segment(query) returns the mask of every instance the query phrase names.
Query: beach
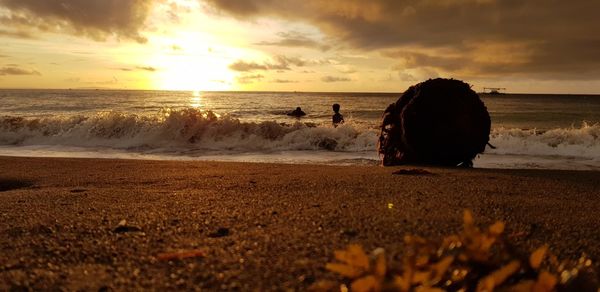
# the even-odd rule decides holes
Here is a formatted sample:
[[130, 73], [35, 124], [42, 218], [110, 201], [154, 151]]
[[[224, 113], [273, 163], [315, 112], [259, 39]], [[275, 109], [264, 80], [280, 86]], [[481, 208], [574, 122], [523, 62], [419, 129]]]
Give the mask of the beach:
[[[583, 253], [589, 254], [597, 268], [600, 251], [600, 233], [597, 215], [600, 211], [600, 171], [470, 169], [411, 166], [396, 167], [311, 165], [223, 162], [0, 157], [0, 290], [25, 288], [36, 290], [167, 290], [304, 290], [315, 281], [336, 278], [323, 267], [333, 259], [333, 251], [355, 242], [370, 250], [382, 247], [390, 259], [397, 259], [402, 253], [404, 235], [411, 234], [437, 239], [461, 230], [463, 209], [472, 209], [477, 223], [486, 226], [498, 219], [506, 222], [506, 234], [514, 234], [513, 242], [526, 252], [546, 243], [561, 258], [577, 258]], [[194, 252], [186, 259], [168, 258], [169, 252]], [[428, 173], [392, 174], [400, 169], [425, 169]]]

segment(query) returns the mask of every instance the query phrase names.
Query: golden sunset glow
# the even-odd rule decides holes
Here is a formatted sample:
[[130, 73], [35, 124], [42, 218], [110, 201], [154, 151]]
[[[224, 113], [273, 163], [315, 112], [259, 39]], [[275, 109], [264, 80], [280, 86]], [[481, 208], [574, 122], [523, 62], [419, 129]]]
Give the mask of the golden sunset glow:
[[[451, 77], [466, 80], [480, 90], [485, 86], [506, 87], [515, 92], [600, 92], [600, 58], [594, 46], [597, 42], [589, 24], [599, 22], [590, 8], [577, 2], [565, 9], [555, 2], [541, 10], [534, 0], [511, 6], [497, 1], [426, 1], [410, 4], [394, 4], [390, 1], [380, 0], [366, 4], [359, 1], [300, 1], [286, 0], [277, 5], [256, 0], [240, 1], [207, 0], [115, 1], [66, 2], [65, 6], [52, 6], [41, 0], [22, 1], [4, 0], [0, 2], [0, 17], [3, 21], [0, 37], [5, 45], [0, 50], [0, 88], [91, 88], [225, 91], [231, 90], [338, 91], [400, 91], [417, 81], [437, 77]], [[439, 15], [454, 15], [459, 9], [463, 13], [449, 22]], [[76, 11], [93, 11], [93, 17], [81, 18]], [[525, 19], [518, 11], [538, 10]], [[543, 30], [536, 29], [542, 23], [547, 27]]]

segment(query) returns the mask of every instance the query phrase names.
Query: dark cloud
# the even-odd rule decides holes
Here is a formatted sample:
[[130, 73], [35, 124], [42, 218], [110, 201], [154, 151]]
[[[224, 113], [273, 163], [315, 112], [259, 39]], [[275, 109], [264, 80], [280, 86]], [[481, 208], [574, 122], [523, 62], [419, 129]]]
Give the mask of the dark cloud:
[[23, 69], [18, 67], [10, 66], [11, 67], [6, 67], [0, 68], [0, 76], [15, 75], [19, 76], [22, 75], [34, 75], [41, 76], [41, 73], [35, 70], [31, 70]]
[[157, 71], [157, 69], [153, 67], [149, 66], [135, 66], [137, 67], [130, 68], [126, 67], [118, 68], [115, 69], [118, 70], [127, 72], [136, 71], [144, 71], [153, 72]]
[[7, 27], [11, 27], [20, 30], [26, 30], [37, 29], [43, 31], [57, 32], [88, 36], [96, 40], [103, 40], [110, 36], [131, 39], [141, 43], [146, 42], [146, 38], [140, 34], [140, 30], [144, 25], [153, 1], [149, 0], [0, 0], [0, 7], [8, 9], [8, 14], [0, 17], [0, 23]]
[[313, 48], [325, 51], [329, 50], [331, 47], [315, 40], [303, 33], [295, 31], [288, 32], [281, 32], [276, 35], [280, 38], [274, 41], [263, 41], [256, 44], [259, 45], [278, 46], [287, 47], [300, 47]]
[[275, 56], [273, 61], [266, 61], [261, 64], [254, 62], [248, 62], [241, 60], [239, 60], [229, 65], [229, 69], [236, 71], [243, 72], [259, 71], [274, 70], [278, 71], [291, 70], [291, 65], [299, 67], [305, 66], [309, 62], [300, 58], [294, 57], [280, 56]]
[[350, 78], [342, 77], [330, 76], [326, 76], [322, 78], [321, 77], [321, 81], [328, 83], [339, 82], [347, 82], [352, 80]]
[[158, 70], [157, 69], [153, 67], [149, 66], [139, 66], [137, 67], [136, 68], [136, 69], [150, 72], [154, 72]]
[[595, 32], [600, 25], [600, 1], [580, 0], [567, 1], [527, 0], [375, 0], [371, 1], [353, 0], [307, 0], [303, 1], [287, 0], [204, 0], [221, 11], [243, 19], [270, 16], [310, 23], [320, 28], [322, 32], [355, 49], [368, 51], [386, 49], [421, 52], [423, 56], [415, 58], [416, 65], [440, 66], [439, 68], [453, 72], [484, 73], [489, 75], [514, 74], [525, 74], [529, 76], [579, 79], [583, 73], [592, 78], [600, 78], [600, 34]]
[[237, 82], [241, 84], [250, 84], [256, 82], [254, 81], [259, 81], [263, 79], [264, 77], [264, 76], [260, 74], [256, 74], [254, 75], [244, 75], [237, 77]]
[[229, 69], [236, 71], [242, 72], [246, 72], [260, 70], [267, 70], [269, 69], [267, 65], [263, 65], [253, 62], [248, 62], [240, 60], [234, 63], [229, 65]]

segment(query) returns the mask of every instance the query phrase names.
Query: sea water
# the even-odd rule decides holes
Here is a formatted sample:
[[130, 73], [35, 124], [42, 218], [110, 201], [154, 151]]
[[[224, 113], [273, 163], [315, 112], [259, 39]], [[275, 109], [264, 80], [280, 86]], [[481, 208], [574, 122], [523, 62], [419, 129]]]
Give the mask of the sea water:
[[[77, 90], [0, 90], [0, 155], [23, 156], [116, 158], [239, 161], [290, 163], [357, 164], [377, 164], [379, 160], [376, 149], [381, 115], [386, 107], [397, 100], [401, 93], [312, 93], [290, 92], [214, 92], [156, 91]], [[496, 168], [530, 168], [600, 170], [600, 95], [543, 95], [503, 94], [481, 96], [492, 118], [492, 130], [490, 142], [496, 149], [489, 148], [474, 161], [475, 167]], [[331, 125], [332, 108], [333, 103], [339, 103], [346, 123], [336, 128]], [[307, 115], [301, 118], [289, 117], [286, 113], [300, 106]]]

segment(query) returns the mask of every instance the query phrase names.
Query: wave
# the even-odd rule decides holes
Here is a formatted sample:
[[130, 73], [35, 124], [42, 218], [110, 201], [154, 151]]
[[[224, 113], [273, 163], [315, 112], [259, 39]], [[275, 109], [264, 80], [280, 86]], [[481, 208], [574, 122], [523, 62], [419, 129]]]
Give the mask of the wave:
[[493, 129], [490, 138], [490, 143], [496, 147], [496, 149], [486, 149], [486, 153], [522, 155], [545, 156], [559, 156], [594, 159], [600, 159], [600, 124], [590, 124], [583, 122], [580, 127], [562, 128], [558, 128], [545, 131], [539, 131], [535, 129], [528, 130], [511, 128], [501, 128]]
[[[228, 115], [220, 116], [210, 111], [189, 108], [176, 110], [164, 109], [152, 115], [141, 115], [111, 112], [65, 117], [28, 118], [8, 116], [0, 117], [0, 146], [46, 146], [53, 149], [64, 147], [81, 147], [89, 149], [107, 149], [122, 150], [136, 153], [197, 155], [221, 153], [221, 154], [251, 152], [267, 153], [280, 151], [313, 150], [324, 150], [351, 153], [356, 152], [367, 153], [375, 153], [378, 135], [377, 129], [350, 123], [334, 128], [329, 125], [319, 125], [312, 123], [245, 122]], [[492, 130], [490, 141], [497, 149], [486, 149], [485, 154], [571, 157], [586, 159], [600, 160], [600, 124], [591, 124], [583, 123], [580, 127], [562, 128], [543, 131], [508, 128], [496, 128]]]
[[256, 123], [244, 122], [230, 116], [220, 116], [212, 112], [189, 108], [176, 110], [161, 110], [156, 115], [146, 116], [114, 112], [100, 113], [87, 116], [32, 118], [15, 117], [7, 116], [0, 118], [0, 145], [26, 146], [37, 145], [54, 145], [85, 147], [103, 147], [136, 151], [150, 151], [160, 149], [167, 151], [186, 150], [247, 151], [321, 150], [342, 151], [374, 151], [377, 139], [376, 130], [363, 130], [349, 124], [335, 128], [297, 122], [292, 124], [278, 123], [273, 121]]

